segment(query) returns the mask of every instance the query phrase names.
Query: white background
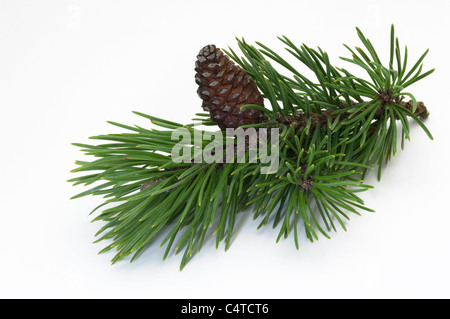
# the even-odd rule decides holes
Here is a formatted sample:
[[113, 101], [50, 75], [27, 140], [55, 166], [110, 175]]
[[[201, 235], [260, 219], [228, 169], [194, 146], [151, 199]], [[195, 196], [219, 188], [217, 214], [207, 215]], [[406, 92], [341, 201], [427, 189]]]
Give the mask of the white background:
[[[1, 121], [0, 176], [0, 297], [7, 298], [448, 298], [450, 282], [449, 135], [450, 119], [448, 89], [449, 60], [448, 55], [449, 1], [174, 1], [34, 1], [0, 0], [0, 117]], [[96, 255], [107, 243], [93, 244], [94, 234], [102, 224], [90, 222], [93, 217], [87, 215], [103, 199], [91, 197], [70, 201], [70, 197], [86, 188], [67, 184], [75, 160], [85, 158], [70, 142], [86, 142], [89, 136], [120, 131], [105, 121], [150, 126], [148, 122], [130, 113], [135, 110], [176, 121], [187, 122], [201, 109], [194, 79], [194, 60], [199, 49], [209, 43], [237, 48], [235, 37], [244, 37], [249, 42], [260, 41], [282, 52], [277, 36], [286, 35], [297, 43], [320, 47], [328, 52], [334, 65], [352, 67], [337, 58], [348, 54], [342, 44], [360, 45], [354, 26], [360, 27], [387, 61], [390, 24], [394, 23], [402, 46], [407, 43], [412, 61], [429, 47], [431, 51], [425, 61], [425, 70], [436, 68], [436, 73], [408, 90], [428, 106], [431, 114], [426, 123], [436, 139], [431, 142], [417, 125], [411, 124], [412, 142], [392, 160], [379, 183], [372, 176], [367, 180], [376, 187], [362, 195], [367, 205], [378, 212], [351, 217], [347, 232], [340, 230], [329, 240], [323, 237], [313, 244], [303, 238], [298, 252], [291, 238], [275, 243], [278, 230], [267, 227], [258, 231], [250, 213], [240, 214], [232, 247], [226, 252], [214, 247], [215, 238], [209, 240], [183, 271], [179, 271], [181, 255], [171, 256], [162, 263], [163, 251], [157, 243], [131, 265], [127, 260], [110, 266], [111, 254]]]

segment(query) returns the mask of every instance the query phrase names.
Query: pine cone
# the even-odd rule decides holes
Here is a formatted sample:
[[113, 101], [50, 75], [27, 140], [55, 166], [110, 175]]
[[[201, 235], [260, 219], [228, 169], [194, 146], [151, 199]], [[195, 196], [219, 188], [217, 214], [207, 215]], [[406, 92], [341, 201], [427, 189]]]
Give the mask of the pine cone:
[[239, 66], [237, 65], [219, 49], [212, 45], [208, 45], [201, 49], [197, 58], [195, 70], [196, 72], [195, 79], [199, 87], [197, 92], [203, 101], [202, 107], [205, 111], [209, 111], [212, 120], [217, 123], [221, 130], [228, 128], [236, 128], [242, 125], [254, 124], [262, 122], [263, 118], [262, 111], [254, 109], [239, 110], [242, 105], [253, 104], [264, 106], [263, 99], [254, 80]]

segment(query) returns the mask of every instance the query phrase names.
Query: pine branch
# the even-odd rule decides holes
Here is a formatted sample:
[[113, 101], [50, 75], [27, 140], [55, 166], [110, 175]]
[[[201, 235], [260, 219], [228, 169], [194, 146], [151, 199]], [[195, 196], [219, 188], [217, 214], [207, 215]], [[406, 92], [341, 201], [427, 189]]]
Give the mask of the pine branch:
[[[339, 59], [363, 70], [368, 78], [357, 77], [345, 68], [334, 67], [327, 53], [320, 48], [314, 49], [303, 44], [299, 46], [286, 37], [280, 37], [288, 54], [314, 74], [314, 80], [307, 77], [278, 53], [258, 41], [254, 47], [242, 39], [236, 39], [242, 58], [230, 48], [224, 53], [211, 44], [203, 48], [197, 58], [195, 77], [206, 113], [197, 113], [194, 120], [220, 132], [231, 127], [252, 128], [260, 144], [259, 131], [275, 127], [280, 140], [277, 145], [269, 138], [265, 144], [268, 154], [278, 154], [279, 164], [273, 174], [262, 174], [262, 168], [266, 166], [262, 153], [253, 154], [251, 143], [244, 143], [243, 164], [238, 161], [239, 140], [221, 136], [223, 144], [210, 153], [208, 159], [216, 158], [222, 161], [199, 160], [211, 141], [201, 141], [201, 145], [196, 145], [195, 134], [208, 137], [215, 132], [199, 130], [194, 123], [184, 125], [138, 112], [134, 114], [148, 119], [155, 128], [145, 128], [112, 122], [108, 123], [124, 129], [124, 133], [93, 136], [94, 144], [73, 143], [86, 155], [94, 157], [93, 161], [76, 161], [78, 167], [71, 171], [82, 175], [68, 180], [75, 185], [84, 185], [90, 188], [72, 197], [102, 196], [105, 200], [90, 213], [100, 211], [92, 221], [102, 221], [103, 225], [96, 235], [96, 242], [106, 241], [110, 242], [100, 253], [116, 250], [112, 264], [132, 255], [132, 262], [165, 233], [160, 245], [165, 247], [164, 260], [172, 252], [176, 254], [182, 252], [181, 270], [213, 233], [216, 237], [216, 248], [223, 242], [226, 251], [230, 246], [237, 214], [251, 208], [255, 219], [260, 218], [258, 229], [270, 222], [279, 229], [277, 241], [293, 234], [296, 249], [300, 246], [300, 228], [309, 241], [319, 240], [319, 233], [328, 239], [338, 224], [345, 230], [351, 214], [360, 215], [362, 211], [373, 212], [357, 194], [373, 187], [364, 183], [366, 173], [376, 167], [379, 180], [382, 168], [397, 152], [397, 131], [401, 129], [401, 149], [410, 137], [409, 118], [416, 122], [432, 140], [432, 135], [423, 122], [429, 115], [428, 109], [405, 89], [431, 74], [434, 70], [422, 73], [424, 59], [428, 50], [408, 69], [408, 52], [406, 46], [402, 53], [392, 25], [390, 36], [389, 62], [385, 67], [370, 40], [357, 28], [357, 34], [363, 46], [352, 49], [345, 45], [352, 56]], [[181, 144], [173, 135], [180, 130], [186, 130], [192, 135], [181, 143], [188, 155], [181, 161], [175, 161], [172, 151]], [[223, 161], [229, 148], [234, 151], [233, 161]]]

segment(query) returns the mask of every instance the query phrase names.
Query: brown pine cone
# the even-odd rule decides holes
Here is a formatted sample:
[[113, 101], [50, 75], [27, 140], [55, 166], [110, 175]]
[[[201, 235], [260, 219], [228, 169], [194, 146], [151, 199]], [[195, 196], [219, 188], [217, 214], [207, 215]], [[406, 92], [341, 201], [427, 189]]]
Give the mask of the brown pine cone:
[[254, 80], [239, 66], [237, 65], [219, 49], [212, 45], [208, 45], [200, 50], [195, 66], [196, 73], [195, 78], [196, 82], [199, 86], [197, 91], [203, 102], [202, 106], [205, 111], [209, 111], [212, 120], [217, 123], [221, 130], [228, 128], [236, 128], [242, 125], [254, 124], [262, 122], [263, 118], [262, 111], [254, 109], [239, 110], [242, 105], [253, 104], [264, 106], [263, 99]]

